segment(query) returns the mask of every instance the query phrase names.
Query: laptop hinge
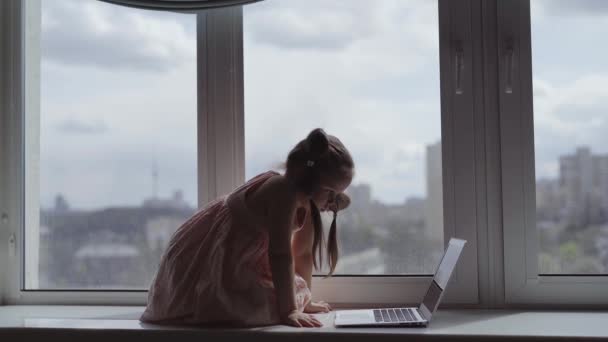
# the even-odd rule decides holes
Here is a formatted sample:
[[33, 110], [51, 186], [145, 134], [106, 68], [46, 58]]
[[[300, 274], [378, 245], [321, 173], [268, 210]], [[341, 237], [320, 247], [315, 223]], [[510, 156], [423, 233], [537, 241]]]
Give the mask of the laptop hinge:
[[423, 320], [427, 321], [429, 320], [425, 315], [423, 311], [423, 309], [422, 311], [420, 306], [416, 311]]

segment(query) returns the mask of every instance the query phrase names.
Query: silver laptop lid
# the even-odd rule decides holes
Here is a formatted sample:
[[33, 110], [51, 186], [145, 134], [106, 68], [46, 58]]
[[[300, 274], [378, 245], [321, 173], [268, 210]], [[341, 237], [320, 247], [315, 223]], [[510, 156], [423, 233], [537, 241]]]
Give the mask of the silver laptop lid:
[[432, 315], [436, 310], [439, 304], [452, 274], [455, 268], [466, 241], [461, 239], [451, 238], [440, 262], [430, 285], [424, 297], [419, 309], [427, 321], [430, 321]]

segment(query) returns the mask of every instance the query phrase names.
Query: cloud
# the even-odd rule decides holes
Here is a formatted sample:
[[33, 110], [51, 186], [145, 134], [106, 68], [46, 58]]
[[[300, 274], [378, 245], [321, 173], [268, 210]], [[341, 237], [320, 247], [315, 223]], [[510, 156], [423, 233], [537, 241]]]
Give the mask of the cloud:
[[56, 127], [57, 130], [62, 133], [75, 134], [99, 134], [107, 132], [108, 128], [106, 124], [103, 120], [97, 120], [90, 122], [73, 118], [69, 118], [62, 121], [57, 124]]
[[536, 170], [537, 178], [556, 177], [558, 169], [556, 166], [559, 156], [573, 153], [577, 147], [584, 146], [590, 147], [593, 153], [607, 153], [605, 134], [608, 130], [608, 120], [605, 114], [608, 109], [608, 90], [603, 86], [608, 80], [608, 73], [596, 73], [591, 75], [580, 75], [569, 82], [561, 83], [548, 81], [538, 77], [534, 78], [535, 89], [537, 83], [542, 91], [538, 96], [535, 90], [534, 108]]
[[[432, 39], [428, 46], [412, 48], [418, 44], [407, 35], [397, 38], [404, 27], [413, 30], [410, 20], [403, 19], [399, 24], [393, 23], [366, 39], [353, 41], [341, 49], [282, 48], [257, 41], [250, 36], [245, 41], [245, 119], [248, 177], [263, 170], [263, 166], [272, 165], [271, 160], [281, 162], [291, 146], [304, 137], [313, 127], [324, 127], [328, 133], [338, 136], [352, 153], [356, 166], [355, 184], [363, 182], [373, 185], [375, 197], [387, 202], [402, 203], [406, 197], [425, 193], [425, 159], [407, 144], [416, 143], [423, 146], [439, 140], [441, 132], [438, 63], [438, 48], [432, 46]], [[436, 14], [428, 13], [422, 18], [437, 25]], [[254, 29], [245, 21], [245, 32]]]
[[41, 146], [41, 201], [44, 207], [52, 205], [54, 197], [62, 193], [74, 208], [85, 209], [97, 209], [115, 206], [137, 206], [154, 194], [154, 184], [153, 167], [157, 166], [157, 183], [159, 197], [167, 198], [176, 190], [182, 190], [188, 203], [193, 206], [197, 205], [197, 191], [196, 154], [191, 150], [187, 150], [173, 144], [155, 145], [149, 143], [140, 145], [136, 142], [113, 142], [105, 138], [89, 142], [78, 141], [72, 144], [64, 144], [62, 154], [45, 146]]
[[[92, 68], [85, 70], [80, 66], [57, 63], [44, 63], [41, 69], [40, 157], [41, 203], [46, 206], [51, 205], [56, 194], [63, 193], [74, 208], [101, 208], [109, 206], [138, 205], [153, 193], [152, 166], [155, 162], [159, 168], [158, 193], [164, 197], [170, 196], [175, 189], [182, 189], [189, 204], [196, 205], [197, 197], [196, 126], [196, 61], [161, 72], [110, 72], [106, 69]], [[83, 129], [89, 132], [96, 131], [100, 133], [84, 135]]]
[[357, 170], [354, 182], [371, 183], [379, 197], [387, 201], [401, 202], [410, 194], [422, 194], [424, 190], [424, 165], [423, 148], [415, 147], [435, 142], [440, 137], [439, 76], [437, 3], [427, 1], [383, 1], [370, 6], [368, 1], [266, 1], [245, 7], [245, 88], [247, 175], [251, 176], [268, 166], [284, 160], [290, 147], [302, 138], [314, 127], [323, 127], [330, 133], [339, 137], [352, 152]]
[[[424, 146], [440, 139], [440, 118], [437, 4], [432, 1], [383, 1], [371, 7], [368, 2], [290, 1], [269, 1], [245, 6], [245, 107], [247, 176], [272, 168], [284, 160], [289, 150], [313, 128], [320, 127], [339, 137], [352, 152], [357, 168], [354, 183], [371, 183], [375, 197], [387, 202], [402, 203], [406, 197], [424, 195], [425, 181]], [[192, 203], [196, 197], [196, 109], [196, 60], [172, 66], [173, 59], [129, 51], [116, 50], [117, 55], [126, 54], [132, 59], [107, 57], [97, 45], [109, 41], [117, 22], [125, 21], [126, 13], [111, 15], [105, 12], [87, 19], [91, 42], [84, 42], [82, 49], [92, 49], [103, 56], [89, 56], [90, 52], [75, 51], [79, 59], [73, 63], [65, 50], [59, 55], [44, 55], [50, 62], [42, 68], [43, 120], [59, 118], [65, 113], [79, 113], [78, 119], [90, 123], [101, 118], [110, 130], [88, 139], [91, 143], [84, 144], [77, 134], [63, 134], [55, 129], [45, 137], [42, 153], [44, 195], [50, 202], [57, 192], [64, 192], [75, 206], [88, 207], [127, 203], [140, 203], [142, 197], [150, 193], [151, 176], [147, 176], [154, 154], [170, 171], [161, 171], [161, 179], [167, 182], [165, 194], [174, 188], [184, 188]], [[79, 19], [68, 18], [86, 10], [74, 9], [65, 21], [45, 10], [44, 30], [64, 30], [66, 35], [78, 35]], [[267, 23], [254, 17], [269, 18], [261, 10], [302, 15], [296, 21]], [[322, 25], [329, 35], [309, 34], [306, 20]], [[137, 46], [134, 38], [116, 37], [124, 45]], [[89, 2], [69, 1], [64, 7], [82, 7]], [[146, 22], [165, 19], [142, 12]], [[120, 61], [122, 70], [134, 70], [143, 72], [106, 72], [119, 67]], [[192, 34], [191, 27], [181, 24], [187, 37]], [[163, 38], [163, 32], [158, 32], [160, 43], [173, 46]], [[48, 0], [46, 8], [62, 7]], [[82, 73], [82, 65], [96, 67]], [[310, 7], [301, 13], [299, 7]]]
[[[405, 45], [414, 49], [421, 45], [432, 44], [438, 40], [433, 35], [436, 31], [433, 20], [420, 20], [423, 18], [428, 19], [430, 10], [436, 17], [436, 5], [427, 1], [382, 1], [370, 6], [369, 1], [358, 0], [338, 1], [312, 0], [308, 1], [267, 1], [245, 7], [245, 24], [247, 28], [245, 32], [254, 42], [284, 49], [343, 50], [360, 43], [373, 43], [383, 36], [388, 40], [397, 39], [391, 42], [394, 46]], [[402, 25], [405, 20], [409, 25]]]
[[268, 1], [268, 2], [251, 5], [246, 8], [245, 20], [252, 39], [259, 43], [274, 45], [280, 48], [294, 49], [298, 48], [309, 49], [341, 49], [348, 45], [355, 40], [363, 38], [369, 34], [370, 29], [367, 14], [363, 9], [360, 2], [353, 2], [354, 7], [346, 7], [335, 2], [319, 1], [285, 3]]
[[604, 0], [578, 0], [574, 1], [570, 0], [535, 0], [531, 2], [538, 6], [542, 6], [543, 10], [550, 14], [565, 16], [574, 16], [578, 15], [593, 16], [603, 16], [608, 14], [608, 2]]
[[608, 32], [608, 1], [582, 1], [536, 0], [530, 2], [532, 18], [532, 43], [534, 99], [534, 128], [536, 171], [537, 178], [556, 178], [559, 171], [559, 156], [575, 153], [576, 148], [584, 146], [591, 148], [592, 153], [608, 154], [605, 135], [608, 130], [608, 118], [605, 114], [608, 110], [608, 91], [605, 86], [608, 79], [608, 72], [605, 61], [608, 56], [608, 50], [601, 44], [597, 44]]
[[608, 74], [597, 74], [579, 77], [573, 81], [561, 86], [548, 86], [549, 82], [535, 78], [534, 83], [545, 84], [543, 89], [542, 96], [535, 97], [535, 124], [546, 126], [555, 133], [565, 138], [573, 138], [581, 135], [581, 132], [588, 132], [608, 124], [604, 114], [608, 106], [608, 90], [603, 86], [608, 80]]
[[[192, 31], [183, 24], [185, 14], [166, 13], [150, 15], [145, 11], [107, 4], [97, 1], [63, 0], [61, 1], [42, 1], [42, 7], [41, 42], [42, 56], [45, 61], [71, 65], [82, 65], [110, 69], [163, 71], [188, 62], [195, 58], [196, 38]], [[194, 22], [195, 16], [189, 15]]]

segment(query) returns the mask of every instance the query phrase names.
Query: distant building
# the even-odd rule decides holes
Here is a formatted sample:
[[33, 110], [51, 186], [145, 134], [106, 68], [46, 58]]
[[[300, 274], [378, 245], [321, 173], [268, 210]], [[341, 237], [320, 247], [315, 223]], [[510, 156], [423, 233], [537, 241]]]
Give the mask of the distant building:
[[148, 248], [156, 253], [160, 256], [168, 244], [174, 232], [182, 225], [185, 219], [182, 215], [166, 215], [164, 216], [158, 216], [149, 218], [145, 224], [145, 231]]
[[404, 220], [412, 222], [417, 222], [426, 221], [426, 211], [427, 203], [426, 199], [418, 197], [409, 197], [402, 206], [400, 206]]
[[132, 244], [118, 243], [100, 243], [92, 242], [83, 245], [75, 251], [72, 263], [74, 269], [85, 271], [72, 273], [73, 277], [70, 281], [70, 285], [92, 288], [137, 288], [144, 282], [140, 280], [144, 277], [142, 270], [143, 261], [140, 252], [136, 246]]
[[70, 210], [69, 205], [67, 201], [63, 195], [59, 194], [55, 197], [54, 204], [54, 211], [64, 213]]
[[378, 247], [373, 247], [363, 251], [345, 256], [341, 258], [335, 270], [336, 274], [366, 274], [370, 275], [375, 274], [383, 274], [385, 270], [383, 255]]
[[564, 201], [563, 214], [570, 223], [583, 226], [590, 224], [605, 222], [607, 218], [608, 210], [608, 155], [593, 155], [589, 147], [579, 147], [574, 154], [561, 156], [559, 162], [559, 183]]
[[350, 186], [347, 191], [348, 194], [351, 199], [351, 207], [356, 210], [363, 208], [368, 208], [372, 202], [371, 197], [371, 186], [368, 184], [362, 183], [364, 184], [352, 185]]
[[121, 243], [91, 243], [80, 247], [74, 254], [75, 259], [85, 259], [89, 258], [94, 259], [104, 259], [127, 258], [139, 257], [140, 253], [137, 248], [133, 245]]
[[536, 196], [537, 218], [538, 221], [558, 221], [560, 218], [560, 212], [564, 206], [562, 192], [558, 181], [554, 179], [539, 179], [536, 183]]
[[41, 288], [93, 288], [97, 287], [120, 288], [147, 288], [155, 272], [162, 254], [174, 231], [193, 214], [195, 209], [188, 206], [180, 192], [176, 192], [171, 199], [156, 199], [144, 201], [144, 205], [135, 207], [111, 207], [94, 210], [82, 210], [74, 209], [66, 210], [66, 206], [56, 206], [50, 210], [41, 210], [41, 227], [40, 270]]
[[184, 209], [188, 209], [189, 207], [188, 203], [184, 199], [183, 192], [180, 190], [176, 190], [171, 198], [159, 198], [155, 196], [151, 198], [145, 199], [142, 206], [145, 208], [161, 208]]
[[430, 239], [438, 241], [443, 241], [443, 199], [442, 176], [442, 152], [441, 141], [434, 144], [427, 145], [426, 150], [426, 182], [427, 198], [425, 207], [425, 231]]
[[604, 222], [608, 221], [608, 155], [598, 155], [593, 158], [594, 179], [593, 183], [597, 192], [599, 196], [600, 205], [603, 211]]

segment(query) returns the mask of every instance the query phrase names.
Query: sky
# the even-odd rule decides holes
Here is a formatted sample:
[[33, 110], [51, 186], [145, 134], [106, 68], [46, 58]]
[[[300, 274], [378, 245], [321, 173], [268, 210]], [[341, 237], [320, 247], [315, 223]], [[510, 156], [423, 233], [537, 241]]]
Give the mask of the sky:
[[[371, 183], [373, 197], [386, 203], [401, 203], [410, 196], [425, 197], [425, 147], [441, 140], [437, 3], [429, 0], [381, 0], [370, 6], [369, 1], [267, 0], [244, 7], [244, 55], [246, 159], [246, 178], [281, 164], [291, 148], [313, 128], [320, 127], [341, 139], [353, 155], [357, 169], [354, 183]], [[167, 197], [180, 188], [189, 204], [196, 204], [196, 24], [194, 15], [148, 11], [120, 7], [93, 0], [42, 0], [41, 37], [41, 204], [48, 207], [61, 192], [73, 207], [86, 208], [139, 204], [154, 193], [153, 171], [158, 171], [157, 195]], [[537, 178], [556, 177], [558, 155], [570, 153], [579, 145], [590, 145], [594, 152], [608, 153], [605, 142], [608, 74], [605, 64], [608, 50], [596, 42], [608, 34], [608, 5], [601, 1], [532, 1], [533, 68]]]
[[608, 2], [600, 0], [531, 0], [533, 81], [534, 105], [536, 178], [557, 178], [559, 166], [558, 161], [560, 155], [572, 154], [577, 146], [589, 146], [593, 153], [608, 154], [608, 140], [605, 135], [608, 130], [608, 66], [608, 48], [602, 42], [608, 34]]

